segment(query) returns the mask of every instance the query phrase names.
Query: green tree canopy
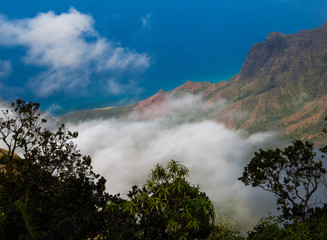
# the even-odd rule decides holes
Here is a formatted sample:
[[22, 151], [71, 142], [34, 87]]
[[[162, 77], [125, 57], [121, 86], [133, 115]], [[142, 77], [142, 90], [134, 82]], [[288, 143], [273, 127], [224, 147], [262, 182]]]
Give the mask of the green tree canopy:
[[[191, 184], [186, 180], [189, 170], [185, 167], [176, 161], [172, 160], [164, 167], [158, 164], [153, 170], [149, 178], [143, 188], [139, 188], [134, 186], [132, 191], [128, 195], [129, 199], [124, 202], [124, 204], [119, 206], [122, 213], [128, 213], [131, 218], [128, 219], [130, 226], [129, 239], [206, 239], [213, 229], [214, 217], [214, 208], [212, 203], [205, 193], [200, 191], [200, 188]], [[112, 209], [114, 203], [110, 202], [107, 208]], [[124, 236], [120, 235], [117, 239], [124, 239]], [[111, 235], [115, 234], [115, 230], [112, 230]]]
[[46, 120], [40, 116], [39, 104], [31, 102], [27, 103], [20, 99], [11, 103], [11, 108], [3, 111], [3, 116], [0, 120], [0, 140], [7, 148], [1, 149], [0, 164], [0, 235], [4, 239], [17, 239], [21, 238], [42, 239], [84, 239], [98, 235], [100, 227], [94, 225], [99, 223], [101, 209], [105, 207], [108, 197], [105, 191], [105, 179], [94, 173], [91, 164], [91, 158], [81, 154], [72, 141], [78, 134], [66, 130], [63, 124], [55, 131], [50, 131], [44, 127]]
[[246, 184], [255, 187], [259, 187], [267, 191], [274, 193], [277, 198], [277, 203], [282, 212], [284, 218], [289, 219], [293, 219], [297, 217], [303, 219], [308, 217], [314, 203], [310, 201], [317, 188], [326, 172], [322, 162], [315, 160], [316, 154], [312, 143], [308, 142], [304, 142], [297, 140], [291, 145], [282, 150], [278, 148], [274, 149], [264, 150], [260, 149], [251, 160], [249, 164], [244, 169], [243, 176], [238, 179]]

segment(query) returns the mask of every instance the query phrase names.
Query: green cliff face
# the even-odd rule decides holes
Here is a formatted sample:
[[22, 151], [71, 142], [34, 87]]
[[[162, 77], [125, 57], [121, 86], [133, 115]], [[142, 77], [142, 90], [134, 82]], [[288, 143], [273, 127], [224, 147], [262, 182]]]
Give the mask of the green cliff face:
[[[324, 125], [324, 118], [327, 114], [327, 22], [317, 29], [302, 31], [296, 34], [287, 35], [276, 32], [269, 34], [265, 41], [253, 45], [239, 73], [226, 82], [220, 82], [213, 84], [206, 82], [188, 82], [181, 86], [168, 92], [160, 91], [149, 99], [128, 106], [105, 109], [98, 109], [72, 113], [61, 118], [66, 121], [74, 119], [90, 119], [98, 117], [124, 117], [133, 111], [141, 112], [161, 104], [168, 98], [178, 99], [189, 94], [203, 97], [203, 110], [200, 118], [212, 119], [225, 123], [229, 128], [245, 129], [251, 132], [273, 130], [277, 130], [284, 136], [290, 139], [300, 138], [321, 141], [320, 133]], [[225, 104], [217, 108], [206, 107], [219, 101], [224, 100]]]
[[[241, 120], [235, 122], [234, 127], [250, 130], [250, 132], [266, 130], [278, 130], [284, 135], [290, 138], [314, 139], [320, 137], [319, 132], [323, 127], [323, 120], [327, 112], [326, 94], [327, 90], [327, 23], [322, 26], [313, 30], [302, 31], [297, 34], [289, 35], [285, 35], [281, 33], [271, 33], [264, 42], [258, 43], [252, 47], [246, 60], [239, 74], [230, 80], [230, 86], [218, 92], [221, 96], [231, 100], [231, 104], [227, 107], [229, 111], [240, 109], [245, 111], [249, 114]], [[217, 116], [218, 121], [222, 116]]]

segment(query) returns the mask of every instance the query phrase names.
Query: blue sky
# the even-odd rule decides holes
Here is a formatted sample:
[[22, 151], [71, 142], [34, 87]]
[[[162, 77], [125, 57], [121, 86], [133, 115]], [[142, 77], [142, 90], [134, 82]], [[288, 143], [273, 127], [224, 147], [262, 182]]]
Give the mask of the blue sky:
[[270, 32], [279, 31], [287, 34], [317, 27], [327, 21], [327, 1], [317, 0], [238, 0], [222, 1], [168, 0], [164, 1], [142, 0], [121, 0], [67, 1], [14, 0], [8, 1], [0, 0], [0, 82], [1, 98], [7, 101], [18, 98], [40, 102], [42, 108], [58, 115], [70, 111], [104, 106], [128, 104], [151, 96], [159, 89], [170, 90], [188, 81], [209, 81], [213, 83], [228, 79], [239, 71], [252, 44], [263, 41]]

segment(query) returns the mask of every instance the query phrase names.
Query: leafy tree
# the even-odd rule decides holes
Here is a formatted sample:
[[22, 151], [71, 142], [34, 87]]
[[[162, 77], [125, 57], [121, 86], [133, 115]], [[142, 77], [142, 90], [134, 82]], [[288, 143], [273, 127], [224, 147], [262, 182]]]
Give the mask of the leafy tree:
[[296, 219], [292, 222], [284, 223], [280, 221], [280, 219], [274, 217], [270, 217], [262, 219], [259, 224], [256, 225], [253, 230], [248, 233], [248, 239], [251, 240], [294, 240], [303, 239], [308, 240], [327, 239], [327, 207], [319, 208], [308, 218], [304, 219]]
[[277, 204], [282, 213], [283, 218], [288, 219], [293, 219], [298, 218], [303, 219], [308, 217], [314, 203], [310, 202], [314, 193], [326, 172], [326, 170], [323, 166], [322, 161], [315, 161], [316, 154], [313, 148], [313, 144], [309, 142], [304, 142], [297, 140], [291, 145], [282, 150], [278, 148], [274, 150], [264, 150], [260, 149], [255, 155], [250, 162], [244, 169], [243, 176], [238, 179], [246, 184], [255, 187], [259, 187], [267, 191], [274, 193], [277, 198]]
[[248, 232], [248, 239], [251, 240], [278, 240], [285, 239], [286, 233], [285, 228], [284, 230], [283, 226], [280, 221], [274, 217], [267, 217], [269, 218], [264, 218], [255, 226], [253, 230]]
[[105, 179], [94, 173], [91, 164], [91, 158], [81, 154], [72, 141], [78, 134], [74, 132], [66, 131], [64, 125], [59, 126], [55, 132], [45, 128], [46, 119], [40, 117], [39, 104], [30, 102], [26, 103], [22, 99], [11, 103], [11, 108], [3, 111], [3, 116], [0, 120], [0, 140], [7, 149], [1, 149], [0, 164], [0, 236], [4, 239], [17, 239], [27, 237], [33, 239], [84, 239], [98, 236], [101, 231], [102, 210], [108, 200], [108, 196], [105, 192]]
[[[117, 205], [110, 201], [106, 209], [117, 207], [122, 215], [128, 213], [130, 216], [126, 222], [129, 227], [128, 231], [122, 232], [118, 229], [109, 231], [109, 237], [116, 234], [116, 239], [123, 239], [127, 237], [122, 234], [129, 234], [129, 239], [206, 239], [213, 229], [214, 215], [214, 208], [212, 203], [203, 191], [202, 193], [198, 186], [192, 185], [185, 180], [188, 175], [189, 170], [176, 161], [171, 160], [165, 168], [158, 164], [152, 172], [149, 178], [143, 188], [134, 186], [132, 190], [128, 195], [129, 199], [125, 201], [122, 205]], [[117, 236], [117, 231], [121, 235]]]
[[215, 226], [213, 230], [210, 234], [208, 240], [243, 240], [246, 239], [242, 237], [239, 232], [232, 231], [232, 230], [225, 226]]

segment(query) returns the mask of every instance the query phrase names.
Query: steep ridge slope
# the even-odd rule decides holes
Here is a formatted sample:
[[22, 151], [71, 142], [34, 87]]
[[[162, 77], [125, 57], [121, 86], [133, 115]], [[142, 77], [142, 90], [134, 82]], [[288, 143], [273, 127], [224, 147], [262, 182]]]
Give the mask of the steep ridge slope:
[[[266, 41], [256, 44], [252, 47], [246, 60], [239, 74], [232, 78], [229, 86], [217, 92], [218, 96], [226, 98], [232, 102], [229, 105], [224, 111], [226, 112], [238, 109], [247, 111], [248, 115], [235, 123], [233, 127], [247, 129], [251, 131], [279, 129], [281, 133], [291, 138], [299, 137], [304, 139], [312, 137], [323, 125], [323, 121], [324, 117], [327, 113], [327, 104], [325, 96], [327, 89], [327, 23], [322, 26], [313, 30], [302, 31], [297, 34], [290, 35], [286, 35], [279, 33], [273, 33], [269, 34]], [[224, 113], [218, 115], [217, 119], [220, 120]]]
[[[212, 84], [208, 82], [188, 82], [173, 90], [166, 92], [161, 90], [154, 96], [138, 103], [126, 106], [91, 110], [72, 113], [60, 118], [65, 121], [101, 118], [126, 116], [132, 112], [143, 112], [150, 108], [154, 108], [164, 103], [166, 99], [178, 99], [189, 94], [200, 96], [203, 102], [203, 109], [201, 119], [213, 119], [225, 123], [228, 127], [238, 129], [245, 129], [251, 132], [273, 130], [277, 130], [283, 135], [290, 139], [300, 138], [320, 141], [321, 136], [319, 132], [324, 126], [324, 118], [327, 114], [327, 22], [320, 27], [312, 30], [305, 30], [295, 34], [286, 35], [278, 32], [271, 33], [264, 42], [257, 43], [252, 46], [239, 74], [232, 77], [229, 81]], [[222, 100], [226, 101], [224, 105], [216, 108], [208, 106]], [[149, 116], [140, 114], [138, 118], [149, 118]]]

